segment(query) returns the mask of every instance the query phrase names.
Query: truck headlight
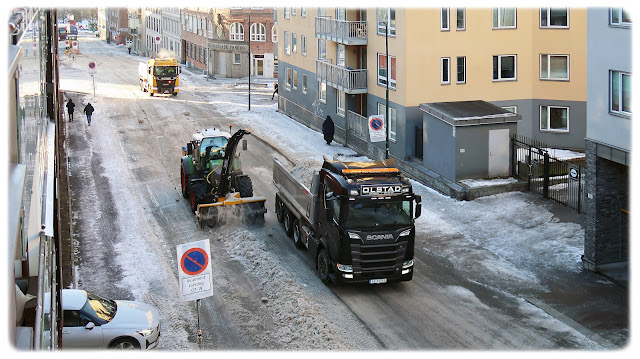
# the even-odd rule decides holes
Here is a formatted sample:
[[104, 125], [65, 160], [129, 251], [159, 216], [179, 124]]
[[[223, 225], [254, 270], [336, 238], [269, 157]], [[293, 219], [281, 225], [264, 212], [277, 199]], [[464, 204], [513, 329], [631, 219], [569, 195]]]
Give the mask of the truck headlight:
[[338, 263], [337, 265], [337, 269], [340, 271], [350, 273], [354, 272], [353, 271], [352, 265], [346, 265]]
[[409, 230], [406, 230], [400, 233], [399, 235], [400, 237], [404, 236], [408, 236], [411, 232], [411, 229], [407, 229]]
[[403, 264], [402, 268], [405, 269], [412, 267], [414, 263], [413, 264], [413, 259], [412, 259], [408, 261], [404, 261]]
[[356, 233], [352, 232], [348, 232], [350, 240], [351, 239], [356, 239], [360, 240], [362, 238]]

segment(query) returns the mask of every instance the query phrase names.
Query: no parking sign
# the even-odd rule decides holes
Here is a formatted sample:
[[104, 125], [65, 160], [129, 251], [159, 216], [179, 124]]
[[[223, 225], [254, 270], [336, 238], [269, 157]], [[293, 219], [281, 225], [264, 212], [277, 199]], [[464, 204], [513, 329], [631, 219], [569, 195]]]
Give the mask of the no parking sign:
[[373, 115], [368, 118], [368, 125], [370, 138], [370, 142], [377, 142], [386, 141], [386, 133], [385, 126], [384, 115]]
[[212, 272], [210, 262], [210, 250], [209, 239], [199, 241], [180, 245], [177, 246], [177, 252], [179, 279], [183, 300], [189, 301], [202, 299], [213, 295], [212, 280]]

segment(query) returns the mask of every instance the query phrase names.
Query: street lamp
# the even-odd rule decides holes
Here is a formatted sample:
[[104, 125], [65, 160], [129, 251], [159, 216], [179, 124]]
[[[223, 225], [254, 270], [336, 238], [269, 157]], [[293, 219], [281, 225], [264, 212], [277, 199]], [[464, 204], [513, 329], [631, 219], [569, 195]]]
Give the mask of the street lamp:
[[389, 19], [385, 23], [385, 45], [386, 67], [386, 94], [385, 113], [386, 137], [385, 159], [389, 159], [390, 154], [389, 151], [390, 124], [389, 113], [389, 81], [390, 63], [389, 59], [388, 36], [388, 31]]
[[249, 43], [248, 60], [249, 75], [248, 80], [249, 78], [248, 85], [248, 111], [252, 110], [251, 109], [251, 56], [251, 10], [249, 10], [248, 17], [248, 25], [249, 29], [248, 33], [249, 37]]

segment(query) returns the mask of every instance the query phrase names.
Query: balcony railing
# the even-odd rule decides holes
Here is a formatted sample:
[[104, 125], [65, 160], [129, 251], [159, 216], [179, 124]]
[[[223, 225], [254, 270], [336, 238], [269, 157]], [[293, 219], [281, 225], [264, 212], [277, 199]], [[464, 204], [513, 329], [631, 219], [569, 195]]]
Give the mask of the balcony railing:
[[367, 69], [359, 69], [355, 70], [334, 65], [324, 60], [316, 60], [316, 76], [319, 81], [323, 81], [328, 85], [351, 94], [360, 94], [367, 93]]
[[315, 34], [316, 38], [332, 41], [348, 45], [367, 45], [367, 21], [354, 21], [336, 20], [329, 17], [315, 17]]
[[356, 136], [366, 141], [369, 141], [368, 126], [368, 121], [367, 117], [363, 116], [352, 111], [348, 110], [346, 118], [347, 120], [347, 127], [348, 131], [352, 133]]

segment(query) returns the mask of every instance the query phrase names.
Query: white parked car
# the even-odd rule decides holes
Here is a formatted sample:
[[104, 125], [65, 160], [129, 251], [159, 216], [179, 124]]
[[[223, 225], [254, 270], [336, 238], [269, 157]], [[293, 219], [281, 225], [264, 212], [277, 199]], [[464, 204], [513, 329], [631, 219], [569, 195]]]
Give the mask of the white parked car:
[[62, 349], [151, 349], [157, 346], [160, 334], [159, 312], [155, 307], [139, 302], [106, 299], [85, 290], [71, 289], [62, 289], [62, 306], [64, 313], [62, 335]]

